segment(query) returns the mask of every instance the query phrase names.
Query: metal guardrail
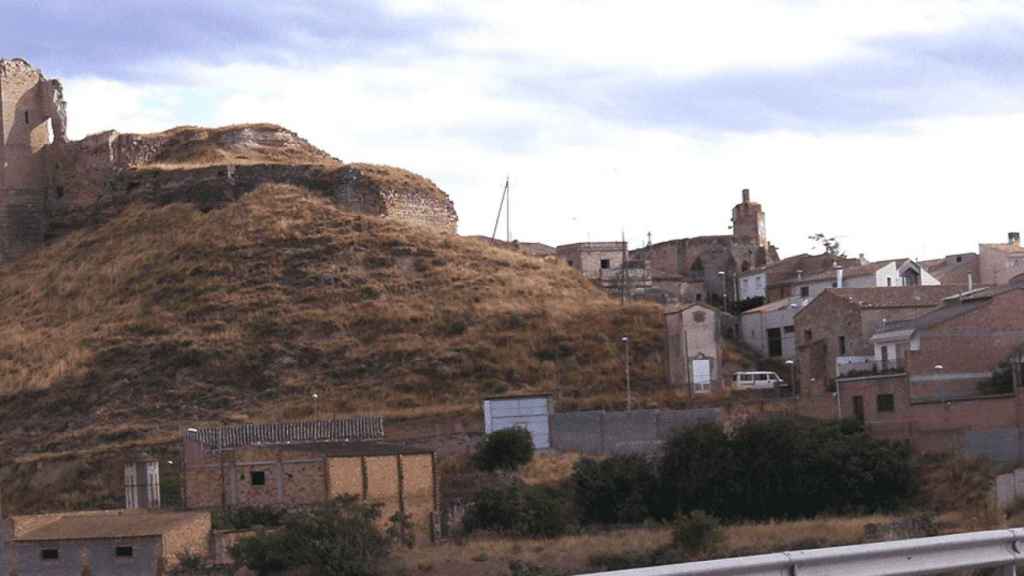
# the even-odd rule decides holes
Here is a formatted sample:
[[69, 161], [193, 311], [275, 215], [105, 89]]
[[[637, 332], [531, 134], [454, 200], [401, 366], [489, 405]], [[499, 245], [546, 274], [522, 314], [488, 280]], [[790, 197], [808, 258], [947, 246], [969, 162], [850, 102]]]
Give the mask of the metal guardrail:
[[944, 574], [964, 570], [995, 568], [995, 576], [1016, 576], [1016, 564], [1024, 562], [1024, 529], [1017, 528], [905, 540], [769, 554], [591, 574], [590, 576], [819, 576], [833, 575], [854, 576], [906, 576]]

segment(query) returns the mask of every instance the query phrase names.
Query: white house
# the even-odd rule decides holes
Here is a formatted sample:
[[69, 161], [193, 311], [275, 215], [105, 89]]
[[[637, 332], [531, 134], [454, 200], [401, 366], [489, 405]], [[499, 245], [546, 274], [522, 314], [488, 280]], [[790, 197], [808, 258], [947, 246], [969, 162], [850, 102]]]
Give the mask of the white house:
[[767, 293], [767, 270], [761, 270], [743, 274], [739, 277], [738, 294], [739, 301], [742, 301], [754, 298], [765, 298]]
[[865, 265], [846, 268], [836, 268], [806, 277], [800, 282], [793, 285], [791, 296], [813, 299], [828, 288], [848, 288], [893, 287], [921, 285], [940, 285], [939, 281], [918, 264], [908, 259], [901, 259], [870, 263]]
[[741, 337], [744, 342], [763, 355], [774, 358], [793, 359], [797, 354], [796, 346], [797, 342], [794, 330], [794, 317], [810, 300], [803, 298], [795, 297], [775, 301], [745, 312], [741, 315], [740, 326]]

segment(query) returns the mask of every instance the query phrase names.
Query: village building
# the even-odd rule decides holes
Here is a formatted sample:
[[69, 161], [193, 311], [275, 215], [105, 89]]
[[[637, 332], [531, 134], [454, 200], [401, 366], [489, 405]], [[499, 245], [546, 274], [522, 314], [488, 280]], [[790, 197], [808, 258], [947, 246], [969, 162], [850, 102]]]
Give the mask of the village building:
[[916, 262], [906, 259], [899, 259], [865, 264], [849, 268], [836, 267], [820, 273], [804, 277], [800, 280], [791, 284], [790, 296], [813, 299], [826, 290], [833, 288], [855, 288], [928, 286], [939, 285], [938, 281]]
[[969, 290], [981, 285], [980, 266], [979, 254], [973, 253], [950, 254], [943, 258], [919, 262], [921, 266], [942, 285], [955, 286]]
[[834, 379], [856, 372], [871, 372], [875, 370], [873, 336], [880, 329], [893, 322], [911, 319], [924, 314], [958, 291], [958, 287], [932, 286], [911, 286], [905, 287], [827, 289], [800, 309], [794, 316], [794, 335], [797, 340], [797, 347], [801, 401], [811, 403], [826, 399], [825, 413], [831, 409], [826, 403], [834, 390]]
[[677, 307], [665, 313], [666, 322], [668, 355], [668, 377], [670, 388], [677, 390], [685, 390], [692, 394], [704, 394], [721, 392], [723, 383], [721, 345], [723, 315], [716, 309], [703, 304], [696, 303]]
[[1024, 249], [1021, 245], [1019, 232], [1010, 232], [1006, 244], [979, 244], [979, 264], [980, 280], [982, 285], [998, 286], [1010, 284], [1011, 280], [1024, 275]]
[[211, 518], [209, 512], [153, 512], [137, 510], [109, 510], [9, 517], [4, 519], [3, 544], [0, 548], [0, 574], [74, 576], [83, 574], [136, 576], [161, 575], [176, 567], [181, 556], [188, 554], [205, 557], [208, 552]]
[[810, 300], [798, 297], [778, 300], [747, 311], [741, 315], [739, 332], [742, 341], [763, 356], [778, 359], [794, 359], [796, 355], [795, 316]]
[[850, 258], [823, 253], [818, 255], [801, 254], [783, 259], [764, 268], [751, 271], [740, 275], [739, 284], [739, 299], [741, 303], [760, 299], [762, 303], [774, 302], [791, 296], [791, 284], [801, 281], [806, 276], [811, 276], [837, 268], [849, 268], [868, 264], [863, 258]]
[[924, 450], [952, 450], [1005, 462], [1016, 462], [1024, 457], [1020, 434], [1024, 421], [1024, 396], [1021, 389], [1024, 360], [1024, 285], [982, 289], [948, 298], [939, 306], [910, 320], [890, 323], [876, 332], [871, 339], [876, 370], [869, 373], [851, 372], [836, 379], [833, 417], [854, 417], [864, 422], [878, 436], [911, 440], [917, 448]]
[[432, 450], [378, 441], [381, 434], [372, 433], [377, 425], [362, 426], [356, 434], [296, 435], [292, 431], [304, 427], [317, 431], [326, 427], [321, 423], [282, 423], [235, 429], [227, 434], [231, 441], [225, 442], [219, 428], [186, 432], [183, 444], [183, 485], [185, 507], [189, 509], [213, 509], [237, 506], [275, 506], [292, 507], [322, 503], [346, 494], [383, 505], [382, 522], [397, 514], [409, 516], [416, 534], [430, 540], [433, 536], [438, 500], [435, 457]]

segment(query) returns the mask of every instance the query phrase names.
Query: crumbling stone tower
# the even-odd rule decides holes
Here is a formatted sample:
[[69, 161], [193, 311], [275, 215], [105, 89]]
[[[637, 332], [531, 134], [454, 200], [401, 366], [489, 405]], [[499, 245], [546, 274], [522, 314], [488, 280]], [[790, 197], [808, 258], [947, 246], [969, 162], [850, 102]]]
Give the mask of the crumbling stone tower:
[[47, 195], [51, 186], [58, 153], [50, 143], [62, 144], [66, 141], [65, 128], [66, 124], [65, 107], [60, 82], [46, 79], [41, 72], [22, 59], [0, 60], [0, 261], [8, 260], [42, 243], [46, 225], [45, 212]]
[[748, 189], [742, 189], [742, 202], [734, 207], [732, 216], [733, 228], [733, 236], [735, 240], [746, 243], [753, 243], [762, 248], [767, 248], [768, 244], [766, 232], [764, 211], [759, 203], [750, 201], [750, 193]]

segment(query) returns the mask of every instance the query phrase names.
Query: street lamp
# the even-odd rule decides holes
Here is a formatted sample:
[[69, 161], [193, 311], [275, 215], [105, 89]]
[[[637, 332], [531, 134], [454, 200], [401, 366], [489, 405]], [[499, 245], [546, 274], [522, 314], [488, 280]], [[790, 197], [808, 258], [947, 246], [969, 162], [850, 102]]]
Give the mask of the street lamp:
[[941, 364], [937, 364], [934, 366], [934, 370], [939, 373], [939, 398], [942, 402], [946, 400], [946, 391], [945, 382], [942, 376], [945, 367]]
[[719, 271], [718, 274], [720, 278], [720, 284], [721, 290], [723, 297], [724, 303], [724, 307], [723, 309], [727, 312], [729, 312], [728, 304], [729, 300], [728, 289], [726, 285], [727, 283], [727, 277], [725, 271]]
[[631, 392], [630, 369], [630, 340], [628, 336], [623, 336], [621, 339], [625, 346], [625, 377], [627, 397], [627, 411], [631, 411]]
[[315, 391], [312, 395], [312, 397], [314, 404], [314, 419], [319, 419], [319, 409], [318, 405], [319, 395]]
[[790, 383], [790, 387], [791, 393], [795, 393], [796, 389], [795, 363], [793, 360], [786, 360], [785, 363], [790, 369], [790, 376], [791, 378]]

